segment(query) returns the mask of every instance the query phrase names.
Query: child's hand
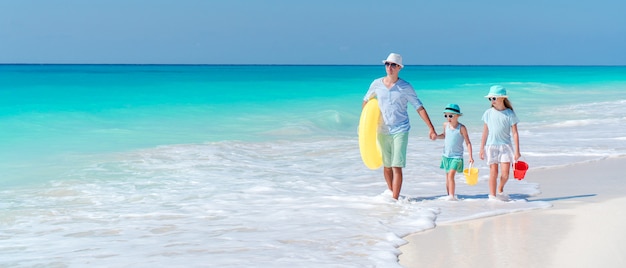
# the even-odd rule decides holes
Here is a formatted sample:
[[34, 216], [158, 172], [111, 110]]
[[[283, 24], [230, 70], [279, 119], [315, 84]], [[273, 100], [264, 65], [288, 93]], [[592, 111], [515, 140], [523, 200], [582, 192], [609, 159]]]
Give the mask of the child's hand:
[[432, 129], [429, 133], [430, 139], [432, 140], [436, 140], [437, 138], [437, 133], [433, 130]]

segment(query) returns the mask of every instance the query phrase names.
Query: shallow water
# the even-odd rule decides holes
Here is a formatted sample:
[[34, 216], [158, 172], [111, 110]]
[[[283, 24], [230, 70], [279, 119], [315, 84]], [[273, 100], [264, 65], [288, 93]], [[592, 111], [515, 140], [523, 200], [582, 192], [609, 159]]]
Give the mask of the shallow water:
[[391, 200], [380, 170], [370, 171], [361, 163], [356, 135], [361, 100], [371, 80], [385, 73], [381, 66], [62, 66], [0, 65], [0, 170], [0, 195], [0, 265], [13, 266], [207, 266], [328, 266], [339, 267], [372, 266], [395, 267], [403, 235], [434, 227], [435, 223], [452, 222], [551, 206], [546, 202], [528, 202], [524, 199], [540, 193], [539, 184], [511, 179], [506, 188], [515, 202], [487, 202], [486, 165], [477, 157], [482, 127], [480, 117], [489, 104], [483, 97], [493, 82], [506, 86], [520, 121], [521, 152], [532, 169], [625, 155], [626, 149], [626, 67], [491, 67], [469, 66], [407, 66], [401, 75], [414, 85], [439, 132], [443, 121], [441, 111], [447, 102], [458, 102], [464, 114], [460, 121], [468, 126], [480, 174], [478, 186], [467, 186], [461, 174], [457, 178], [458, 203], [439, 200], [445, 193], [444, 175], [438, 167], [443, 141], [428, 141], [426, 129], [414, 112], [401, 201]]

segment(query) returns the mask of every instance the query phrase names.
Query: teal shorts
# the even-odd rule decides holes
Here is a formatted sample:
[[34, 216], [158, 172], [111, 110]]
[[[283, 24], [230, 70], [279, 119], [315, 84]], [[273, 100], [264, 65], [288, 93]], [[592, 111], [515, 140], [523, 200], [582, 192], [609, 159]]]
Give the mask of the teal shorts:
[[404, 168], [406, 165], [406, 154], [408, 142], [408, 132], [401, 132], [403, 133], [391, 134], [378, 134], [377, 137], [381, 150], [383, 162], [383, 167], [400, 167]]
[[462, 173], [464, 168], [464, 163], [463, 158], [450, 158], [443, 156], [442, 155], [441, 165], [440, 163], [440, 168], [445, 170], [446, 174], [447, 173], [451, 170], [455, 170], [458, 172]]

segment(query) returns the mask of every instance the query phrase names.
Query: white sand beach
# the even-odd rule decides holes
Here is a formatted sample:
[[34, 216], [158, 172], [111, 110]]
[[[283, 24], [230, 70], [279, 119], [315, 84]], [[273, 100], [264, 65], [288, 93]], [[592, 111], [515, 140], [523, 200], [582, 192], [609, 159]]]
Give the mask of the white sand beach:
[[626, 157], [621, 157], [563, 167], [544, 169], [531, 169], [527, 172], [525, 180], [540, 183], [541, 194], [528, 200], [548, 201], [553, 204], [551, 208], [504, 215], [465, 222], [439, 225], [433, 229], [405, 237], [408, 243], [400, 247], [402, 253], [399, 257], [400, 264], [405, 267], [599, 267], [626, 267], [626, 231], [624, 223], [626, 219], [626, 184], [623, 170], [626, 166]]

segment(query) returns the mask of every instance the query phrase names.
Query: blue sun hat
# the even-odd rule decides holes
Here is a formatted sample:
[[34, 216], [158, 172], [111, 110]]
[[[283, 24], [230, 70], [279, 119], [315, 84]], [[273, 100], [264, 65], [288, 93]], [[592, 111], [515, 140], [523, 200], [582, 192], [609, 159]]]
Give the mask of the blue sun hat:
[[444, 113], [450, 113], [455, 114], [462, 115], [460, 108], [457, 104], [447, 104], [443, 112]]
[[488, 95], [485, 96], [485, 98], [494, 97], [508, 98], [506, 90], [503, 86], [497, 85], [493, 85], [495, 86], [491, 86]]

